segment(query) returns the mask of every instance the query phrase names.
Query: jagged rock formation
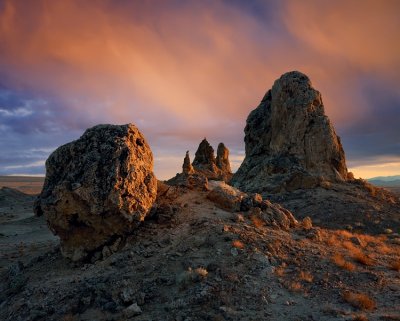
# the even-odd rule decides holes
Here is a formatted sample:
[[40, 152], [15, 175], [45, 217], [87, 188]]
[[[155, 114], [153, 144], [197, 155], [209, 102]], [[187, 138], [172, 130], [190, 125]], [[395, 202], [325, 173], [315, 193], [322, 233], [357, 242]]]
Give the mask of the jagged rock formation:
[[199, 146], [195, 154], [195, 157], [192, 164], [194, 168], [198, 170], [202, 170], [206, 171], [215, 172], [217, 171], [216, 166], [214, 152], [214, 150], [207, 140], [204, 138], [199, 145]]
[[[246, 192], [255, 192], [275, 202], [279, 202], [299, 218], [309, 216], [320, 225], [338, 228], [353, 228], [356, 221], [358, 227], [373, 233], [382, 232], [391, 226], [398, 226], [399, 221], [396, 217], [399, 209], [399, 199], [389, 192], [373, 186], [360, 179], [354, 179], [354, 175], [347, 171], [344, 152], [340, 140], [325, 113], [320, 93], [313, 88], [308, 77], [300, 72], [294, 71], [285, 74], [276, 80], [271, 90], [266, 93], [259, 106], [248, 115], [245, 131], [246, 157], [231, 181], [232, 185]], [[376, 225], [370, 223], [382, 219], [386, 224]]]
[[204, 175], [209, 179], [216, 180], [222, 180], [227, 182], [231, 179], [232, 175], [229, 159], [229, 151], [223, 143], [219, 143], [217, 151], [217, 157], [215, 158], [214, 154], [214, 150], [205, 137], [200, 144], [195, 154], [195, 158], [192, 164], [196, 172], [200, 173]]
[[307, 76], [296, 71], [283, 74], [274, 84], [271, 90], [266, 93], [259, 106], [249, 114], [245, 129], [246, 156], [242, 164], [232, 180], [233, 185], [246, 191], [261, 191], [276, 192], [289, 191], [301, 188], [311, 188], [317, 186], [320, 181], [344, 181], [348, 178], [344, 152], [339, 138], [324, 111], [324, 107], [320, 93], [312, 87], [311, 82]]
[[182, 173], [178, 173], [175, 177], [167, 181], [169, 185], [178, 185], [192, 188], [198, 188], [202, 189], [207, 188], [208, 180], [221, 180], [226, 182], [230, 181], [232, 174], [229, 159], [229, 151], [222, 142], [218, 146], [217, 157], [215, 157], [213, 148], [205, 138], [201, 142], [195, 154], [195, 157], [192, 164], [190, 164], [190, 160], [189, 151], [186, 152], [182, 167]]
[[182, 173], [186, 175], [189, 175], [194, 173], [194, 169], [190, 161], [189, 151], [187, 151], [185, 156], [182, 168]]
[[[44, 186], [34, 209], [37, 215], [44, 214], [51, 230], [60, 237], [62, 251], [63, 255], [75, 261], [83, 259], [93, 252], [102, 250], [104, 245], [118, 245], [118, 240], [138, 226], [148, 213], [156, 197], [157, 189], [157, 182], [153, 172], [153, 158], [152, 153], [144, 137], [133, 124], [119, 126], [115, 125], [99, 125], [89, 129], [77, 140], [60, 147], [50, 155], [46, 163], [46, 177]], [[111, 250], [106, 248], [104, 255]]]
[[229, 150], [222, 142], [220, 143], [219, 144], [217, 150], [216, 165], [221, 171], [225, 173], [230, 174], [232, 173], [229, 160]]

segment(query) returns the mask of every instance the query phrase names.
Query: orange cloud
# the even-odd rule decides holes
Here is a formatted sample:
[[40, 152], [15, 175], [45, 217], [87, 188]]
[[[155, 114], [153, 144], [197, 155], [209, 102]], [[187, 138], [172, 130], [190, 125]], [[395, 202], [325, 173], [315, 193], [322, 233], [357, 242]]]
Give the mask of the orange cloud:
[[316, 88], [322, 92], [328, 115], [344, 129], [365, 116], [366, 98], [359, 89], [359, 79], [364, 72], [377, 72], [399, 83], [400, 47], [397, 37], [400, 26], [396, 14], [399, 10], [399, 1], [365, 1], [361, 4], [353, 1], [318, 2], [302, 1], [287, 1], [277, 13], [268, 15], [271, 21], [260, 19], [236, 6], [214, 1], [179, 3], [154, 1], [121, 3], [108, 0], [86, 1], [49, 1], [22, 2], [6, 0], [0, 13], [0, 66], [8, 71], [8, 81], [15, 87], [27, 87], [37, 91], [57, 93], [78, 119], [83, 112], [94, 122], [136, 123], [150, 140], [155, 154], [162, 153], [164, 160], [173, 167], [168, 171], [164, 162], [161, 166], [163, 179], [181, 169], [176, 150], [186, 151], [185, 146], [195, 146], [205, 136], [219, 141], [223, 140], [238, 151], [243, 148], [242, 138], [245, 119], [277, 77], [287, 71], [296, 69], [308, 73]]

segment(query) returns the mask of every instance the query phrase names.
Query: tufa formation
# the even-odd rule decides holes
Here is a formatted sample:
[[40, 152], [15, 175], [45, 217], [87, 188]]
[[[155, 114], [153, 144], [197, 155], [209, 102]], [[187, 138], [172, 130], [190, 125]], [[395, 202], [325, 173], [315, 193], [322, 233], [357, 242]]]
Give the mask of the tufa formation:
[[266, 93], [259, 106], [248, 115], [245, 130], [245, 147], [246, 155], [244, 160], [231, 182], [234, 186], [245, 191], [277, 193], [316, 187], [321, 181], [340, 182], [346, 181], [348, 175], [343, 148], [333, 126], [325, 114], [321, 94], [313, 88], [311, 82], [307, 76], [297, 71], [292, 71], [281, 76], [274, 84], [271, 90]]
[[195, 154], [195, 157], [191, 165], [190, 160], [189, 151], [186, 152], [182, 167], [182, 173], [179, 173], [174, 177], [167, 181], [168, 184], [173, 185], [186, 186], [184, 187], [207, 189], [208, 187], [208, 180], [220, 180], [225, 182], [229, 182], [232, 176], [232, 174], [229, 159], [229, 151], [223, 143], [219, 143], [217, 151], [217, 157], [214, 156], [214, 150], [205, 137], [201, 142]]
[[208, 179], [217, 180], [222, 180], [227, 182], [231, 179], [232, 175], [229, 159], [229, 151], [223, 143], [219, 143], [217, 151], [217, 157], [215, 158], [214, 154], [214, 150], [205, 137], [201, 142], [195, 154], [194, 160], [192, 164], [194, 169], [198, 172], [204, 174]]
[[182, 167], [182, 173], [186, 175], [194, 174], [194, 169], [190, 162], [190, 160], [189, 151], [186, 151], [186, 153]]
[[142, 134], [133, 124], [119, 126], [115, 125], [99, 125], [89, 129], [77, 140], [62, 146], [52, 153], [46, 162], [46, 177], [43, 189], [35, 205], [35, 211], [38, 216], [44, 214], [52, 232], [60, 237], [62, 254], [74, 261], [83, 259], [95, 252], [103, 251], [103, 257], [112, 249], [118, 247], [119, 240], [138, 226], [148, 213], [156, 199], [157, 189], [157, 181], [153, 173], [153, 158], [151, 150]]

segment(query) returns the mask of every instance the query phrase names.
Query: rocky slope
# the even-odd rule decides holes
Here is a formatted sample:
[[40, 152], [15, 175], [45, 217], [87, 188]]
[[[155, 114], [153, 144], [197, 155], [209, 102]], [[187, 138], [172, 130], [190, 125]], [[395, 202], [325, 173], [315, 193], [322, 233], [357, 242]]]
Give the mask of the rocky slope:
[[400, 257], [400, 238], [355, 234], [345, 231], [332, 231], [313, 227], [310, 219], [286, 229], [273, 224], [269, 214], [259, 215], [271, 208], [267, 201], [264, 211], [259, 207], [264, 201], [254, 195], [255, 203], [245, 211], [223, 210], [219, 200], [215, 202], [209, 199], [209, 191], [160, 184], [157, 210], [128, 238], [120, 251], [93, 263], [74, 263], [63, 257], [57, 247], [44, 255], [33, 257], [29, 263], [14, 265], [0, 276], [0, 320], [217, 320], [398, 320], [400, 316], [398, 305]]

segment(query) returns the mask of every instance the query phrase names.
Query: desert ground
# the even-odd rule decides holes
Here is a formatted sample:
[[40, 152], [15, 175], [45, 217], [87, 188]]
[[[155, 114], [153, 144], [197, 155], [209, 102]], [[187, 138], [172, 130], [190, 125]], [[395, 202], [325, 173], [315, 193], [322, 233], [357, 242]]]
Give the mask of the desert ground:
[[6, 176], [0, 176], [0, 271], [7, 269], [10, 265], [19, 261], [26, 263], [34, 257], [47, 252], [57, 244], [57, 239], [49, 230], [43, 217], [35, 217], [33, 211], [33, 204], [36, 197], [42, 189], [44, 178], [36, 177]]
[[59, 251], [58, 239], [49, 232], [43, 217], [34, 217], [32, 210], [34, 196], [18, 192], [28, 185], [31, 192], [40, 190], [39, 182], [34, 178], [35, 190], [27, 179], [8, 177], [1, 189], [1, 220], [0, 230], [2, 285], [7, 284], [0, 298], [0, 319], [5, 320], [400, 320], [399, 302], [400, 284], [400, 237], [395, 233], [388, 235], [374, 235], [358, 234], [343, 230], [319, 228], [305, 221], [297, 227], [286, 230], [270, 226], [253, 216], [239, 212], [235, 213], [223, 209], [216, 203], [208, 199], [208, 192], [177, 187], [159, 190], [168, 207], [145, 222], [141, 229], [129, 237], [118, 252], [93, 263], [74, 263], [62, 257]]

